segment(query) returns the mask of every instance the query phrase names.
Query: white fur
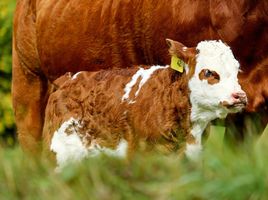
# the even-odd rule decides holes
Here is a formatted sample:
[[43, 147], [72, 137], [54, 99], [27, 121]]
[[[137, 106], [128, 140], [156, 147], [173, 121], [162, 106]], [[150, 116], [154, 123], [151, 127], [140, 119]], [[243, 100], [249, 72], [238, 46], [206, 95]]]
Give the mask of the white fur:
[[105, 155], [116, 157], [123, 158], [127, 156], [128, 142], [126, 140], [122, 139], [119, 143], [116, 149], [111, 149], [104, 147], [99, 146], [98, 144], [93, 145], [92, 144], [90, 148], [95, 152], [95, 155], [99, 155], [100, 153], [107, 154]]
[[191, 133], [195, 139], [195, 143], [193, 144], [186, 144], [186, 147], [185, 152], [186, 156], [192, 160], [197, 160], [199, 157], [201, 153], [202, 149], [202, 134], [204, 130], [207, 125], [208, 122], [203, 122], [199, 121], [198, 123], [194, 123], [192, 127]]
[[186, 74], [190, 73], [189, 72], [189, 65], [185, 63], [184, 62], [184, 66]]
[[[203, 41], [198, 44], [197, 48], [199, 52], [196, 59], [196, 67], [194, 75], [189, 82], [189, 87], [191, 91], [190, 98], [192, 105], [192, 114], [191, 118], [193, 121], [200, 120], [200, 117], [210, 121], [216, 118], [224, 118], [230, 111], [220, 105], [220, 102], [225, 101], [232, 103], [232, 93], [239, 92], [243, 92], [240, 85], [239, 85], [237, 76], [239, 68], [239, 62], [235, 59], [231, 50], [229, 47], [220, 41]], [[212, 85], [208, 84], [207, 80], [199, 80], [199, 74], [202, 69], [208, 69], [217, 72], [220, 76], [220, 82]]]
[[72, 80], [76, 79], [81, 72], [78, 72], [72, 76]]
[[[81, 136], [78, 129], [82, 125], [75, 118], [71, 118], [63, 123], [59, 129], [54, 133], [51, 143], [50, 149], [56, 154], [56, 158], [58, 166], [58, 171], [67, 164], [71, 162], [79, 162], [83, 159], [90, 156], [90, 157], [95, 156], [102, 154], [106, 154], [110, 156], [121, 157], [126, 157], [127, 153], [128, 145], [127, 140], [121, 139], [116, 149], [111, 149], [104, 147], [102, 147], [93, 140], [90, 146], [86, 147], [83, 143], [83, 138], [79, 137]], [[65, 132], [68, 128], [68, 134]]]
[[127, 100], [129, 101], [129, 103], [134, 103], [135, 101], [133, 100], [128, 100], [128, 99], [129, 97], [129, 95], [133, 87], [137, 82], [137, 81], [140, 77], [141, 79], [139, 83], [138, 89], [135, 94], [135, 97], [137, 97], [143, 85], [148, 81], [151, 76], [156, 70], [166, 68], [170, 66], [152, 66], [152, 67], [148, 69], [140, 68], [132, 77], [131, 81], [128, 83], [126, 85], [124, 89], [125, 92], [122, 98], [122, 102], [123, 101]]
[[186, 144], [186, 146], [185, 155], [190, 159], [194, 161], [197, 161], [199, 159], [202, 152], [202, 145], [200, 144]]
[[[195, 73], [189, 82], [190, 96], [190, 101], [192, 105], [191, 114], [192, 127], [191, 133], [197, 141], [195, 145], [187, 145], [186, 150], [186, 155], [195, 158], [198, 153], [195, 151], [201, 151], [200, 144], [201, 146], [201, 136], [208, 122], [217, 118], [225, 118], [229, 112], [236, 112], [240, 110], [229, 110], [220, 105], [220, 101], [221, 102], [225, 101], [231, 104], [233, 100], [232, 97], [232, 93], [243, 92], [240, 85], [239, 85], [237, 76], [239, 69], [239, 62], [235, 59], [231, 50], [229, 47], [220, 41], [203, 41], [198, 44], [197, 48], [199, 52], [196, 58], [196, 64]], [[199, 74], [202, 69], [208, 69], [212, 71], [216, 71], [220, 76], [220, 82], [212, 85], [207, 82], [207, 80], [199, 80]]]
[[[79, 123], [76, 119], [72, 118], [70, 118], [70, 119], [62, 124], [60, 128], [56, 131], [55, 132], [51, 141], [51, 145], [50, 147], [51, 151], [55, 152], [56, 156], [57, 164], [60, 166], [64, 166], [67, 162], [72, 161], [72, 162], [79, 161], [87, 156], [88, 152], [87, 148], [84, 146], [77, 132], [76, 127], [79, 127]], [[65, 132], [68, 128], [72, 133], [69, 135]]]

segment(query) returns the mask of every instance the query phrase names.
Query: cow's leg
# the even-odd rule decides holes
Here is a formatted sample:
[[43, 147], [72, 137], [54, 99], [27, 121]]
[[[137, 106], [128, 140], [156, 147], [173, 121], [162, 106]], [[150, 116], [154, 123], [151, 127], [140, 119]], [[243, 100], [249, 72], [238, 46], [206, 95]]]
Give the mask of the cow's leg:
[[20, 60], [14, 47], [13, 50], [13, 67], [12, 71], [13, 75], [12, 82], [12, 95], [13, 105], [15, 116], [15, 121], [17, 126], [18, 136], [19, 141], [23, 149], [28, 151], [32, 153], [37, 153], [40, 149], [40, 145], [39, 145], [41, 137], [43, 121], [43, 115], [45, 107], [45, 103], [47, 99], [46, 94], [46, 82], [39, 76], [29, 70]]

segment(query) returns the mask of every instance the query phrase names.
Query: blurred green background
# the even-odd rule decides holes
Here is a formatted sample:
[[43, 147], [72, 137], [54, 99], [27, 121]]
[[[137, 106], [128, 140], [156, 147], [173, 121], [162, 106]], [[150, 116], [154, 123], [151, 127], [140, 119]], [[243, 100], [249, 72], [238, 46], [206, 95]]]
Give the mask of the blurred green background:
[[0, 137], [2, 142], [7, 145], [13, 145], [15, 142], [15, 127], [12, 108], [11, 97], [11, 80], [12, 62], [12, 58], [11, 54], [12, 52], [12, 26], [13, 14], [16, 4], [16, 0], [0, 0]]

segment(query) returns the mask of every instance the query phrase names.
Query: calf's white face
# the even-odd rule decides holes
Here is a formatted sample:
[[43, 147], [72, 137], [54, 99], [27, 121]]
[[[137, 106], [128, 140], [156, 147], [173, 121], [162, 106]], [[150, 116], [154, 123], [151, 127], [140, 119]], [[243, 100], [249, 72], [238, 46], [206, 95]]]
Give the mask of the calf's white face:
[[[198, 158], [202, 149], [202, 134], [208, 123], [217, 118], [224, 118], [229, 113], [239, 112], [246, 105], [247, 101], [246, 95], [239, 84], [237, 76], [239, 71], [239, 64], [229, 47], [220, 41], [203, 41], [198, 44], [197, 47], [191, 47], [189, 48], [182, 44], [182, 43], [167, 39], [167, 43], [169, 47], [169, 53], [173, 56], [177, 57], [184, 62], [189, 79], [188, 86], [190, 91], [191, 113], [191, 124], [192, 122], [191, 134], [195, 140], [187, 143], [185, 152], [188, 157], [194, 160]], [[178, 67], [181, 63], [177, 63]]]
[[233, 54], [230, 48], [226, 45], [220, 41], [204, 41], [200, 42], [196, 48], [198, 53], [196, 56], [196, 65], [194, 74], [189, 81], [189, 87], [191, 91], [190, 98], [193, 107], [198, 107], [199, 110], [210, 111], [215, 114], [215, 117], [224, 118], [228, 113], [241, 111], [240, 110], [244, 107], [247, 102], [246, 94], [241, 88], [238, 82], [238, 78], [237, 77], [239, 69], [239, 65], [238, 61], [234, 58]]

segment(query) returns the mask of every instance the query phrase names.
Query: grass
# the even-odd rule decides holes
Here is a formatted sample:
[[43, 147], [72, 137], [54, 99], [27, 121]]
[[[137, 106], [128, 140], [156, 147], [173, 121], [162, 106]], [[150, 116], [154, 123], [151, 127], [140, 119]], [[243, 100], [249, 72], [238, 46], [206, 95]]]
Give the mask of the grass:
[[264, 151], [268, 145], [268, 140], [262, 142], [257, 145], [251, 145], [247, 144], [234, 151], [229, 149], [222, 142], [221, 132], [225, 131], [222, 127], [217, 128], [213, 127], [214, 136], [209, 139], [206, 144], [202, 159], [197, 162], [191, 162], [174, 155], [167, 156], [156, 154], [137, 154], [131, 161], [121, 160], [114, 158], [102, 156], [85, 160], [81, 163], [67, 166], [60, 174], [54, 171], [55, 165], [43, 157], [35, 159], [24, 154], [19, 147], [4, 149], [0, 149], [0, 199], [88, 199], [115, 200], [119, 199], [142, 200], [153, 199], [157, 200], [176, 199], [205, 199], [214, 200], [229, 199], [233, 200], [256, 199], [268, 199], [268, 151]]

